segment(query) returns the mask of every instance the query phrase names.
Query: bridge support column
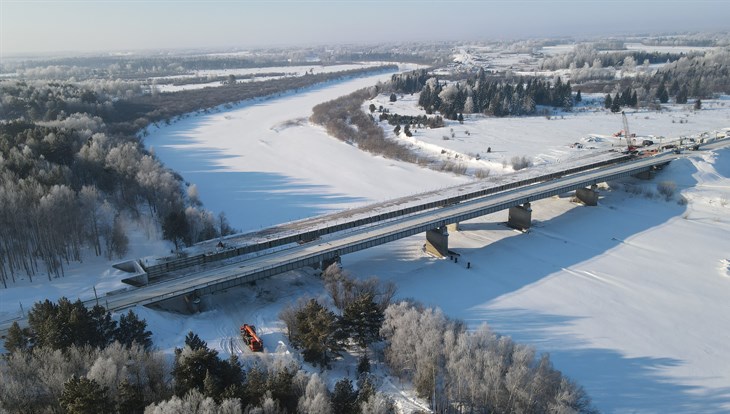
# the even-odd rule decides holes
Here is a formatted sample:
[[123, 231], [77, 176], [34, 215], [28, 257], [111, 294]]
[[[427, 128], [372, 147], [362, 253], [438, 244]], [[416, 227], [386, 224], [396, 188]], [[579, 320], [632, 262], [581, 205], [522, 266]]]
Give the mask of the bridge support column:
[[529, 229], [531, 225], [531, 212], [532, 212], [530, 203], [526, 203], [521, 206], [517, 206], [509, 208], [508, 222], [508, 226], [513, 228], [522, 230]]
[[598, 202], [599, 194], [597, 191], [597, 187], [594, 183], [590, 188], [580, 188], [576, 190], [576, 197], [584, 204], [588, 206], [597, 206]]
[[443, 226], [426, 232], [426, 241], [425, 248], [427, 252], [438, 257], [444, 257], [448, 256], [448, 233], [447, 226]]
[[200, 296], [194, 292], [187, 294], [173, 297], [147, 305], [149, 307], [166, 311], [183, 314], [193, 314], [198, 313], [203, 310], [202, 302]]
[[446, 227], [449, 232], [458, 232], [459, 230], [459, 224], [457, 221], [456, 223], [448, 224]]

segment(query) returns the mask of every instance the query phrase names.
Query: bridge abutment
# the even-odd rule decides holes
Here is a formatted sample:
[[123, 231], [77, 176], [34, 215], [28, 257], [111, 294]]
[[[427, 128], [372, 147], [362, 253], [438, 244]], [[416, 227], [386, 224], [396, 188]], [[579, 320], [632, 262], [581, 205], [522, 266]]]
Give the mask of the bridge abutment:
[[444, 257], [448, 256], [448, 231], [447, 226], [442, 226], [435, 229], [430, 230], [426, 232], [426, 241], [425, 248], [428, 253], [438, 257]]
[[176, 313], [185, 314], [194, 314], [200, 312], [202, 310], [202, 301], [197, 292], [191, 292], [191, 293], [173, 297], [159, 301], [147, 306], [154, 308]]
[[580, 188], [576, 190], [576, 196], [584, 205], [591, 206], [597, 206], [598, 202], [599, 194], [597, 190], [597, 185], [593, 185], [589, 188]]
[[531, 225], [531, 214], [532, 212], [530, 203], [526, 203], [520, 206], [516, 206], [509, 208], [508, 219], [507, 223], [509, 227], [522, 230], [529, 229]]
[[452, 232], [458, 232], [459, 230], [459, 223], [457, 222], [454, 223], [446, 225], [447, 231]]

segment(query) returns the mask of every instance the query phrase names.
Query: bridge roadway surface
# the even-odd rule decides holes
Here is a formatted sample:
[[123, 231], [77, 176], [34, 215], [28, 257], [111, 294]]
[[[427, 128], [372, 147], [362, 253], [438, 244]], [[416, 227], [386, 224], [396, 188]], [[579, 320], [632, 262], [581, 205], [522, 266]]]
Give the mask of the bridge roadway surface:
[[341, 234], [333, 234], [326, 238], [261, 255], [242, 262], [200, 272], [103, 297], [99, 301], [111, 311], [120, 310], [139, 304], [145, 305], [191, 293], [204, 294], [224, 289], [306, 266], [417, 234], [448, 224], [467, 220], [526, 203], [550, 197], [603, 182], [622, 178], [648, 171], [665, 164], [676, 158], [676, 154], [666, 153], [654, 157], [641, 159], [595, 170], [582, 172], [550, 181], [526, 186], [401, 218]]
[[150, 264], [146, 261], [142, 262], [150, 283], [155, 283], [183, 270], [196, 266], [208, 266], [245, 260], [255, 253], [297, 243], [308, 242], [331, 234], [380, 223], [429, 210], [436, 209], [507, 190], [535, 183], [547, 181], [567, 175], [630, 160], [631, 156], [612, 151], [593, 153], [550, 168], [522, 170], [515, 173], [485, 179], [456, 186], [398, 198], [351, 209], [278, 225], [255, 232], [235, 235], [225, 238], [226, 249], [217, 248], [218, 239], [199, 243], [193, 247], [185, 250], [189, 254], [183, 258], [159, 258], [157, 263]]

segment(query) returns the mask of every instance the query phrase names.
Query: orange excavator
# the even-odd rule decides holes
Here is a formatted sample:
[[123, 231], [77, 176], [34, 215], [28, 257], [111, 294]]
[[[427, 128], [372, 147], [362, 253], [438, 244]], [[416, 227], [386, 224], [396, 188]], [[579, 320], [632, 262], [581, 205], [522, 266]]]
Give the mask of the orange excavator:
[[240, 328], [241, 335], [244, 341], [252, 351], [257, 352], [263, 352], [263, 343], [261, 339], [257, 336], [255, 328], [253, 325], [244, 324]]

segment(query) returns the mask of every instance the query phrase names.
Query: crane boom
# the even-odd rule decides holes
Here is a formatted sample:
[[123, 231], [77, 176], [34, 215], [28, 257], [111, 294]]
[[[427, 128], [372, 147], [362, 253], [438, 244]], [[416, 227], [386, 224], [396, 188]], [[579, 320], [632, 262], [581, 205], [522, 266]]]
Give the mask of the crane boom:
[[632, 136], [629, 130], [629, 127], [627, 118], [624, 111], [622, 111], [622, 116], [623, 128], [624, 136], [626, 140], [628, 149], [629, 152], [635, 150], [636, 148], [633, 141]]

